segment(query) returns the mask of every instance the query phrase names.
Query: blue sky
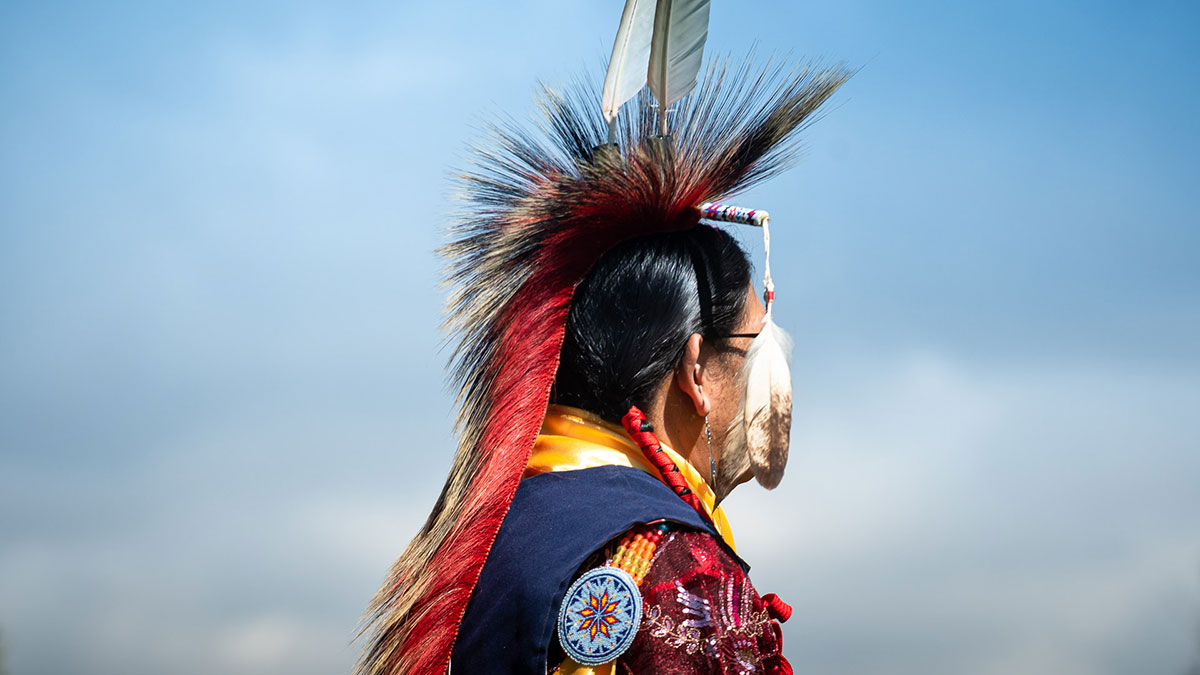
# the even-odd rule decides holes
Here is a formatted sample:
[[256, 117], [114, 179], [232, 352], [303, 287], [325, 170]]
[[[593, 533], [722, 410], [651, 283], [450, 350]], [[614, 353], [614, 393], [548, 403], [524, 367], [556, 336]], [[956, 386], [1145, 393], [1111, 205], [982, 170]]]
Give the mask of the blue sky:
[[[450, 202], [448, 177], [491, 114], [532, 115], [535, 80], [562, 85], [607, 57], [621, 3], [12, 3], [0, 7], [0, 592], [3, 663], [11, 673], [345, 673], [358, 614], [431, 505], [449, 461], [451, 400], [441, 383], [436, 247]], [[800, 673], [1181, 673], [1197, 659], [1200, 612], [1200, 349], [1200, 231], [1193, 194], [1200, 181], [1200, 13], [1192, 3], [742, 3], [714, 2], [709, 56], [758, 50], [861, 67], [808, 135], [802, 164], [737, 201], [772, 211], [781, 323], [796, 336], [797, 417], [790, 474], [774, 493], [746, 485], [727, 505], [759, 590], [778, 592], [798, 608], [786, 629], [787, 654]]]

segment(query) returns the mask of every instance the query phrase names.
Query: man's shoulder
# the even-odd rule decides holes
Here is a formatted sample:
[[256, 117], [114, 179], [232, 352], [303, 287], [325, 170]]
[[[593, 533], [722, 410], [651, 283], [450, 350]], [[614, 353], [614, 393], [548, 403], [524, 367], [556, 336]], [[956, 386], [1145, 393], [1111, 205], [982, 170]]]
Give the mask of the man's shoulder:
[[740, 580], [747, 578], [747, 574], [739, 559], [724, 546], [719, 537], [708, 532], [689, 528], [678, 528], [671, 532], [663, 540], [652, 563], [651, 570], [646, 579], [646, 586], [673, 585], [677, 582], [686, 584], [702, 578], [720, 579], [725, 578]]

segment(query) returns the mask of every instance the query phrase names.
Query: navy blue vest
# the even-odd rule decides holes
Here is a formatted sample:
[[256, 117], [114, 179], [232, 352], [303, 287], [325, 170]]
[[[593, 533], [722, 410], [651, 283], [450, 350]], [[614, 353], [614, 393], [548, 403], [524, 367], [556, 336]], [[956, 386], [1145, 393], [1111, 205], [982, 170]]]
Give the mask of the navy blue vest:
[[[561, 601], [578, 569], [589, 555], [636, 524], [664, 520], [711, 533], [722, 542], [714, 527], [656, 478], [639, 469], [617, 466], [604, 466], [573, 471], [545, 473], [522, 480], [468, 604], [456, 640], [451, 662], [453, 674], [503, 673], [544, 675]], [[742, 567], [749, 568], [730, 551]]]

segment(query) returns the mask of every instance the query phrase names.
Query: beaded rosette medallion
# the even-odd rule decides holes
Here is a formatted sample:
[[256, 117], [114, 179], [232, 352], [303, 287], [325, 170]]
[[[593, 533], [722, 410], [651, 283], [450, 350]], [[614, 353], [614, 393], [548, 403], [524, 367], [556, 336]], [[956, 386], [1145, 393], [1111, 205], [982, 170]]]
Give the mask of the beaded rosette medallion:
[[561, 607], [558, 625], [559, 642], [568, 656], [582, 665], [596, 665], [612, 661], [626, 651], [634, 640], [642, 619], [642, 599], [637, 583], [629, 573], [619, 568], [606, 566], [593, 569], [582, 575], [568, 590]]

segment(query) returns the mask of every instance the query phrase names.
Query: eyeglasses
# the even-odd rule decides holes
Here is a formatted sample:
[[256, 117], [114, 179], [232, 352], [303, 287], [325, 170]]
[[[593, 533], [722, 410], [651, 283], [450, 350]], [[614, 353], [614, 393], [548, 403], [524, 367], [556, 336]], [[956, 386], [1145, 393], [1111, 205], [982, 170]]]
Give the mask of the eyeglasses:
[[717, 336], [719, 339], [740, 338], [756, 338], [760, 333], [734, 333], [732, 334], [728, 334]]

